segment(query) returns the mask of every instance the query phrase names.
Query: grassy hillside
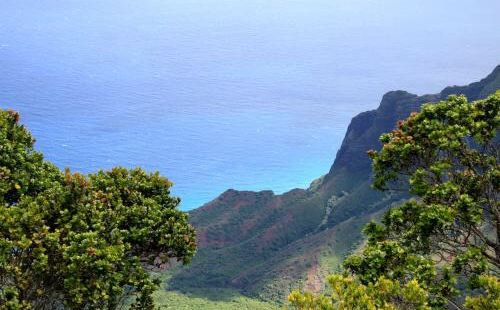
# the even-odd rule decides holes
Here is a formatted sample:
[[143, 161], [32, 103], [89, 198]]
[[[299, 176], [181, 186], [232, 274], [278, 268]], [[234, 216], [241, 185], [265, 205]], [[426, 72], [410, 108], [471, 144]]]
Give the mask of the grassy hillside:
[[298, 189], [277, 196], [272, 191], [255, 192], [228, 190], [216, 199], [191, 213], [191, 222], [197, 229], [199, 241], [199, 250], [191, 265], [178, 270], [168, 280], [170, 287], [194, 294], [208, 287], [235, 290], [244, 295], [280, 302], [284, 301], [289, 291], [294, 288], [304, 288], [315, 291], [322, 290], [324, 275], [337, 269], [344, 256], [358, 247], [362, 240], [361, 229], [365, 223], [393, 204], [406, 197], [398, 193], [380, 193], [371, 189], [371, 165], [365, 151], [380, 148], [379, 135], [392, 129], [398, 120], [406, 118], [412, 111], [417, 111], [423, 103], [437, 101], [453, 93], [464, 93], [472, 100], [481, 99], [500, 87], [500, 65], [487, 78], [467, 86], [445, 88], [440, 94], [419, 96], [402, 91], [389, 92], [384, 96], [378, 109], [362, 113], [353, 119], [330, 171], [306, 190]]
[[196, 290], [192, 290], [188, 293], [171, 290], [167, 283], [170, 276], [168, 273], [164, 273], [154, 275], [161, 278], [163, 283], [161, 287], [154, 295], [156, 305], [162, 309], [189, 310], [195, 310], [199, 309], [210, 310], [223, 310], [227, 309], [252, 310], [277, 310], [281, 308], [277, 305], [269, 302], [265, 302], [247, 297], [240, 294], [237, 290], [227, 289], [217, 289], [203, 288]]

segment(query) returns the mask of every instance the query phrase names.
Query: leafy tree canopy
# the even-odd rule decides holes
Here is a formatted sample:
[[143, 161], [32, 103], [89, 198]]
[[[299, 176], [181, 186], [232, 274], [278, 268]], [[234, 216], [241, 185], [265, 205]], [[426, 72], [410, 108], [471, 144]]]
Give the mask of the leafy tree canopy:
[[188, 224], [187, 214], [178, 210], [179, 199], [170, 196], [171, 183], [157, 173], [147, 173], [140, 169], [115, 168], [110, 171], [102, 171], [86, 176], [66, 170], [62, 172], [33, 149], [34, 139], [19, 122], [19, 116], [16, 112], [0, 110], [0, 309], [114, 309], [131, 300], [127, 296], [134, 295], [132, 309], [150, 309], [154, 307], [151, 295], [159, 283], [149, 277], [143, 264], [159, 264], [173, 258], [188, 263], [196, 250], [194, 229]]
[[500, 91], [486, 99], [469, 103], [464, 96], [450, 96], [447, 100], [423, 106], [420, 112], [413, 113], [406, 120], [398, 122], [396, 130], [381, 136], [382, 150], [368, 152], [373, 161], [374, 187], [380, 190], [404, 190], [412, 194], [413, 198], [400, 206], [387, 211], [380, 224], [373, 222], [364, 227], [369, 241], [361, 253], [350, 256], [344, 263], [345, 274], [330, 277], [331, 294], [318, 296], [293, 292], [289, 298], [293, 307], [300, 309], [423, 309], [431, 308], [469, 309], [500, 309], [500, 211], [498, 202], [500, 179], [498, 131], [500, 122]]

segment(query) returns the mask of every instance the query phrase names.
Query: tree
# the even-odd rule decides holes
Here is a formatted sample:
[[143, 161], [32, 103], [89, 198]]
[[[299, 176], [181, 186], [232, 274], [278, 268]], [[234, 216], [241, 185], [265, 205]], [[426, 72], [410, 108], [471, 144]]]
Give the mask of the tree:
[[331, 296], [322, 295], [316, 296], [308, 292], [302, 294], [296, 290], [289, 295], [289, 300], [295, 308], [306, 310], [332, 310], [336, 309], [343, 310], [361, 309], [364, 310], [393, 310], [398, 308], [426, 310], [430, 308], [427, 303], [428, 293], [414, 280], [410, 281], [404, 286], [397, 281], [381, 277], [374, 282], [364, 285], [357, 278], [350, 276], [332, 275], [328, 277], [327, 281], [331, 288]]
[[62, 172], [33, 149], [34, 140], [30, 134], [19, 122], [19, 116], [16, 112], [0, 110], [0, 309], [115, 309], [132, 300], [132, 309], [154, 309], [151, 295], [158, 285], [157, 281], [150, 278], [143, 265], [164, 262], [172, 258], [188, 263], [194, 254], [196, 247], [194, 230], [188, 223], [187, 214], [178, 210], [179, 199], [170, 196], [171, 182], [157, 173], [147, 173], [140, 169], [115, 168], [110, 171], [102, 171], [86, 176], [66, 170]]
[[[426, 302], [418, 307], [449, 308], [500, 309], [500, 216], [499, 201], [500, 170], [499, 163], [500, 151], [497, 134], [500, 122], [500, 91], [486, 99], [468, 103], [464, 96], [450, 96], [447, 100], [423, 106], [420, 112], [412, 113], [406, 120], [398, 122], [396, 130], [381, 136], [382, 150], [368, 152], [373, 161], [374, 187], [380, 190], [407, 190], [413, 197], [402, 205], [387, 211], [379, 224], [372, 222], [365, 227], [368, 243], [361, 253], [350, 256], [344, 263], [345, 273], [337, 281], [353, 280], [355, 285], [348, 288], [358, 294], [368, 292], [369, 300], [378, 302], [378, 306], [389, 304], [397, 308], [407, 308], [408, 296], [391, 293], [380, 298], [380, 293], [375, 291], [370, 292], [367, 288], [381, 285], [381, 281], [390, 281], [403, 288], [416, 284], [427, 293]], [[333, 293], [326, 298], [331, 309], [341, 309], [346, 302], [353, 309], [370, 309], [367, 302], [363, 307], [349, 300], [349, 296], [337, 294], [333, 285]], [[308, 296], [295, 292], [290, 297], [293, 306], [300, 309], [327, 309], [313, 302], [313, 307], [302, 307], [299, 300]], [[466, 294], [465, 303], [461, 302]]]

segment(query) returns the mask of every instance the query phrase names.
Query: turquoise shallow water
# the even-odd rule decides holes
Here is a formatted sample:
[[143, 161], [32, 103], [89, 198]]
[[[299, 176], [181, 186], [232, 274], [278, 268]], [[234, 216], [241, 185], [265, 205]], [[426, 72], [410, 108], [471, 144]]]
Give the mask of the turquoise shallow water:
[[184, 210], [196, 207], [212, 199], [227, 188], [256, 190], [273, 189], [277, 192], [308, 185], [310, 181], [328, 171], [351, 117], [362, 111], [375, 108], [384, 92], [396, 89], [405, 89], [419, 94], [436, 92], [449, 84], [466, 84], [485, 76], [500, 62], [500, 23], [496, 15], [500, 8], [499, 1], [410, 1], [260, 0], [141, 0], [81, 0], [1, 0], [0, 5], [0, 106], [20, 110], [23, 122], [36, 134], [38, 149], [60, 166], [83, 172], [120, 165], [128, 167], [141, 166], [151, 170], [159, 170], [175, 183], [174, 193], [182, 197]]

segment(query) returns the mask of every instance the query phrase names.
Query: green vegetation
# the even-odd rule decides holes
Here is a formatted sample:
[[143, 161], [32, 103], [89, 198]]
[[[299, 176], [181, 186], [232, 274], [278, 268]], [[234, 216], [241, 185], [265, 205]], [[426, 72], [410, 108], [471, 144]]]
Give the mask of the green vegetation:
[[19, 115], [13, 111], [0, 111], [0, 309], [58, 309], [62, 307], [77, 309], [114, 309], [120, 306], [128, 296], [133, 296], [132, 309], [154, 309], [152, 294], [159, 284], [143, 268], [143, 264], [160, 264], [172, 258], [188, 263], [196, 250], [194, 231], [187, 221], [187, 214], [176, 209], [180, 199], [170, 197], [170, 182], [156, 173], [149, 174], [139, 169], [130, 170], [118, 168], [85, 176], [68, 171], [62, 172], [52, 164], [44, 160], [41, 154], [33, 150], [34, 140], [28, 131], [18, 123]]
[[369, 242], [361, 252], [353, 255], [344, 261], [345, 273], [327, 278], [331, 289], [327, 295], [314, 296], [310, 293], [293, 292], [289, 297], [293, 307], [299, 309], [420, 309], [443, 308], [500, 309], [500, 210], [498, 200], [500, 181], [500, 151], [497, 134], [500, 126], [500, 91], [486, 99], [468, 103], [464, 96], [450, 96], [447, 100], [434, 104], [424, 105], [421, 111], [400, 122], [395, 130], [381, 136], [382, 148], [380, 152], [368, 151], [373, 161], [374, 187], [380, 190], [395, 189], [407, 190], [415, 197], [385, 213], [380, 224], [371, 222], [364, 228]]
[[238, 291], [229, 289], [203, 288], [192, 290], [188, 293], [184, 293], [177, 291], [173, 291], [167, 284], [170, 277], [169, 273], [160, 273], [155, 275], [160, 278], [163, 285], [153, 294], [155, 303], [160, 309], [185, 310], [198, 310], [196, 309], [213, 310], [237, 309], [246, 310], [277, 310], [281, 308], [278, 305], [271, 303], [261, 301], [243, 296]]
[[322, 295], [316, 296], [310, 293], [301, 294], [297, 291], [292, 292], [289, 297], [290, 302], [294, 308], [308, 310], [323, 309], [327, 310], [332, 309], [348, 310], [355, 309], [377, 310], [414, 309], [426, 310], [431, 308], [426, 305], [427, 292], [420, 287], [417, 281], [411, 280], [407, 285], [403, 286], [397, 281], [381, 277], [376, 281], [365, 285], [355, 278], [349, 276], [333, 275], [328, 277], [328, 283], [331, 288], [331, 296]]
[[160, 309], [185, 310], [195, 310], [199, 309], [210, 310], [232, 310], [236, 309], [247, 310], [267, 310], [280, 309], [280, 307], [271, 303], [264, 302], [243, 296], [236, 291], [227, 289], [215, 292], [209, 289], [194, 291], [194, 293], [188, 294], [184, 294], [177, 292], [161, 291], [154, 293], [155, 303]]
[[[321, 202], [313, 197], [304, 200], [306, 191], [298, 190], [294, 193], [289, 193], [284, 199], [270, 192], [249, 193], [230, 191], [225, 193], [215, 201], [201, 209], [191, 213], [191, 223], [196, 227], [199, 238], [199, 250], [192, 263], [174, 274], [169, 283], [173, 288], [188, 292], [208, 287], [223, 289], [235, 289], [246, 296], [275, 301], [285, 301], [287, 291], [299, 285], [301, 279], [287, 276], [301, 273], [314, 264], [315, 258], [310, 253], [319, 253], [318, 245], [323, 246], [323, 242], [311, 242], [299, 239], [317, 228], [324, 215], [324, 210], [316, 207]], [[238, 200], [238, 207], [233, 207]], [[293, 220], [300, 217], [300, 221]], [[294, 225], [288, 225], [293, 221]]]

